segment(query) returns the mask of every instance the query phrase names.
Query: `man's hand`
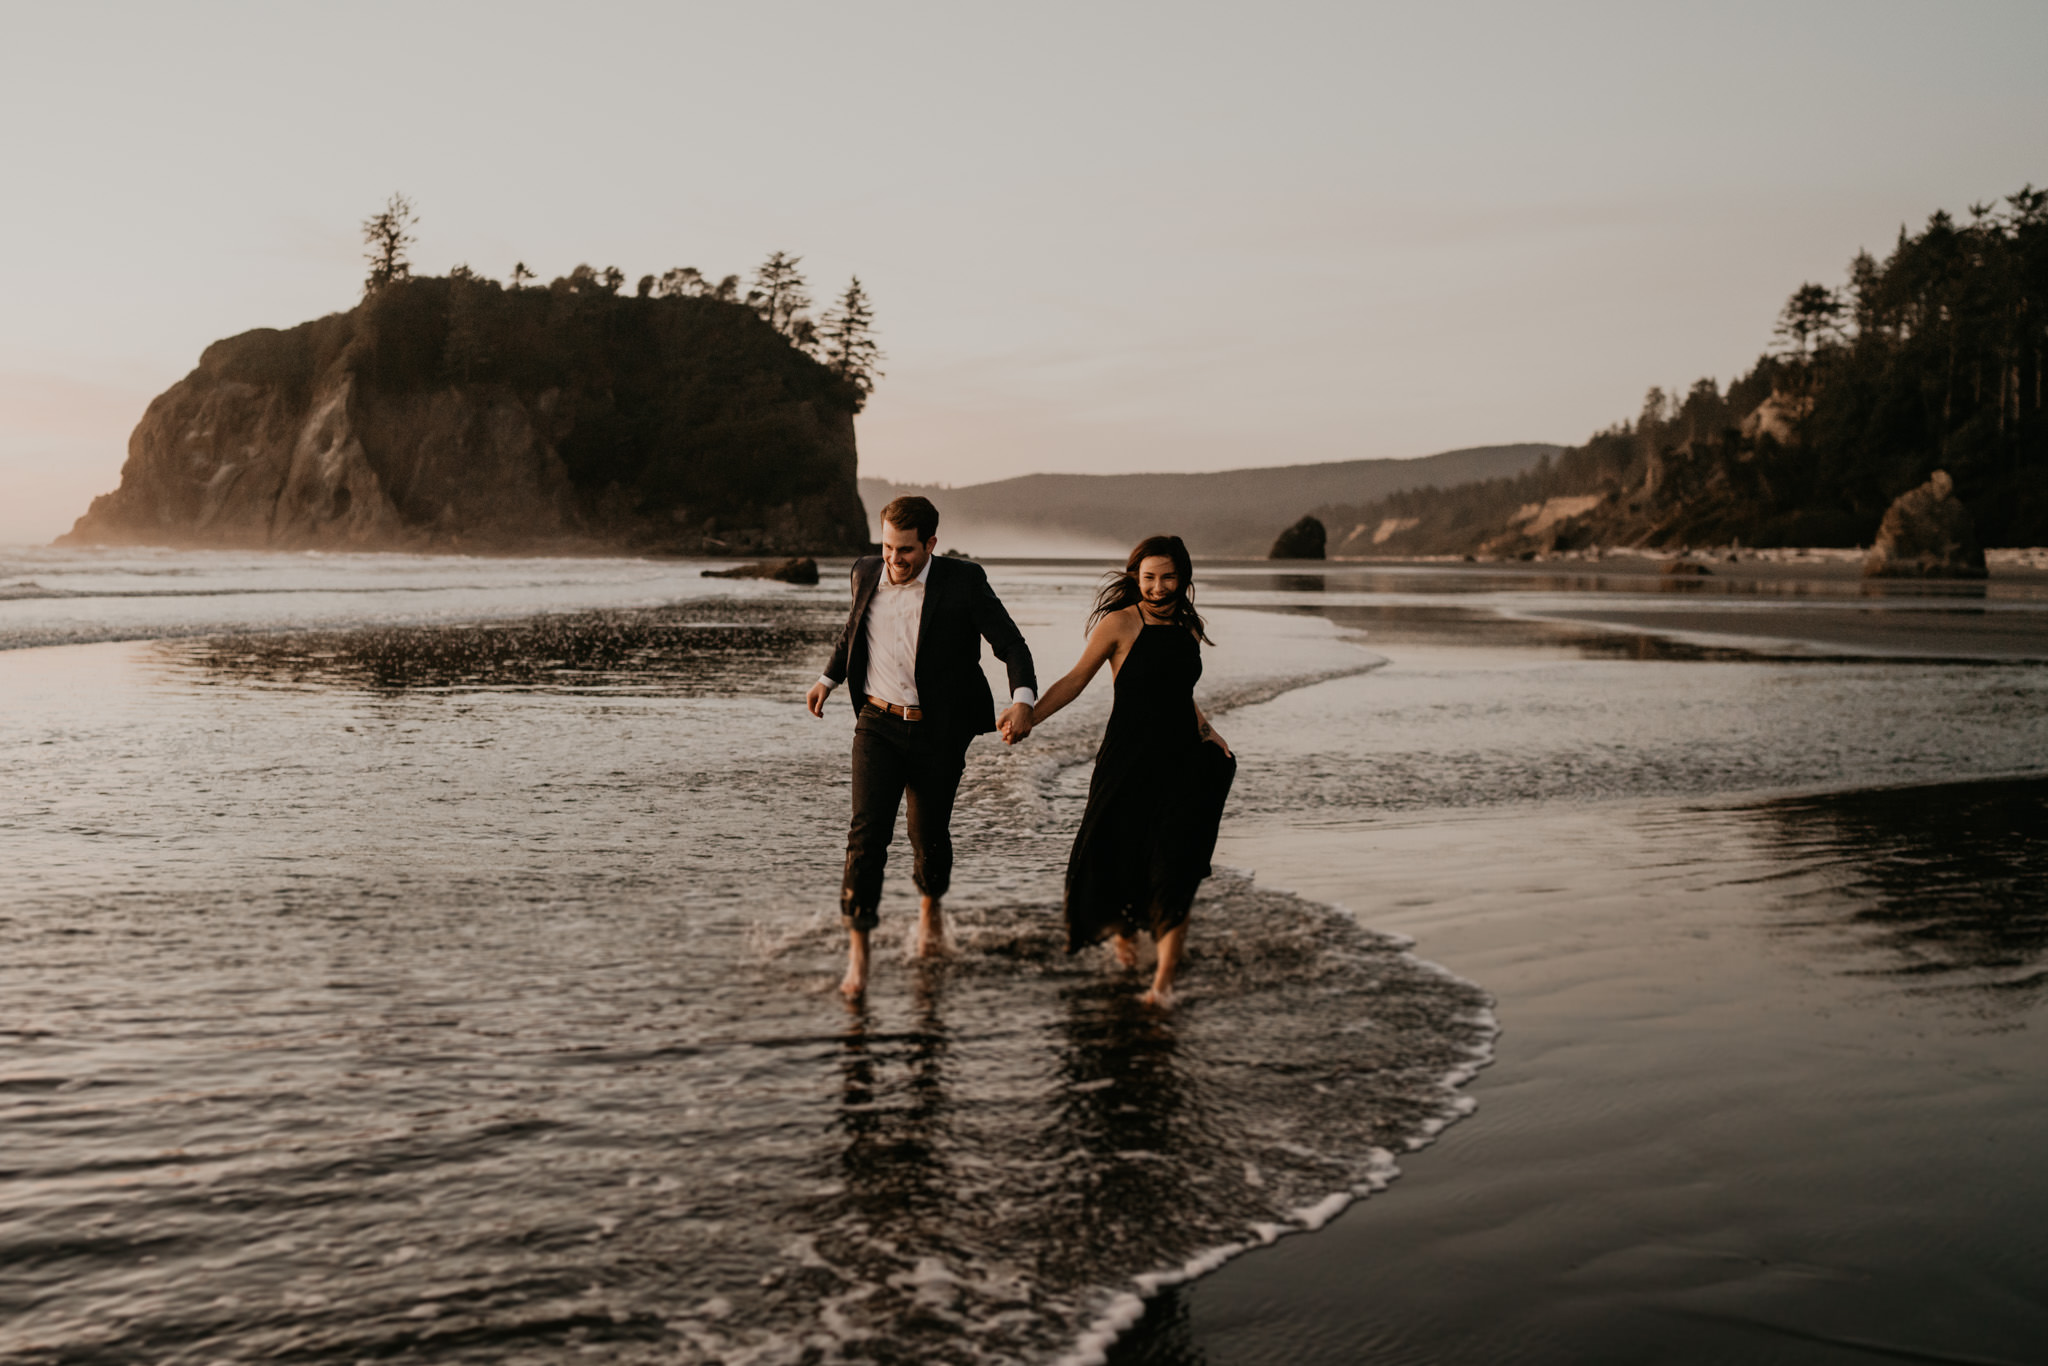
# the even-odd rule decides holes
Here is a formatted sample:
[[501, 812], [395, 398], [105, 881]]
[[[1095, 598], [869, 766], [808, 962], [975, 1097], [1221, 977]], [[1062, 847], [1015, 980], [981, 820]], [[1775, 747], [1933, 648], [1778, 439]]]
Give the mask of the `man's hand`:
[[1029, 735], [1032, 729], [1032, 706], [1021, 702], [1015, 702], [1002, 713], [998, 721], [998, 729], [1005, 742], [1012, 745], [1019, 743]]
[[808, 691], [806, 697], [807, 708], [813, 716], [822, 718], [825, 703], [832, 690], [821, 680], [813, 684]]

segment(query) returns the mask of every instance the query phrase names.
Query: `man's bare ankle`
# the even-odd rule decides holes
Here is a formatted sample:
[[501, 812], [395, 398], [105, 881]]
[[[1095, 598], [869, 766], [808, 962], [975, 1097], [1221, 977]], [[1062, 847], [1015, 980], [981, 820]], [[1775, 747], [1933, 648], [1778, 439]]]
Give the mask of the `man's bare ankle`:
[[868, 946], [864, 932], [854, 931], [849, 933], [848, 966], [840, 986], [840, 992], [849, 999], [857, 998], [864, 993], [868, 977]]
[[917, 945], [917, 955], [923, 957], [941, 956], [947, 949], [947, 939], [943, 908], [936, 900], [921, 901]]

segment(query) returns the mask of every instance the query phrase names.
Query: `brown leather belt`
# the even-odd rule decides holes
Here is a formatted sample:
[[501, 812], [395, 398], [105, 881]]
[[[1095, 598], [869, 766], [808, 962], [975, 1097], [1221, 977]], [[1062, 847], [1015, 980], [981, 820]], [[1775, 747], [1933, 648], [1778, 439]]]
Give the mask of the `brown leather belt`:
[[869, 705], [908, 721], [921, 721], [923, 714], [923, 709], [914, 706], [908, 707], [888, 702], [874, 695], [869, 695], [866, 700]]

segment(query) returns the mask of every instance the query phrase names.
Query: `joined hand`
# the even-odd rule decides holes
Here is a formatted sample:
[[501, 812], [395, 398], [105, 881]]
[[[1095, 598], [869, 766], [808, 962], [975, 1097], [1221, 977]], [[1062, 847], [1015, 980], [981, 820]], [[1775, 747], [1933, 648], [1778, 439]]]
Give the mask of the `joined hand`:
[[998, 729], [1005, 743], [1013, 745], [1028, 737], [1032, 729], [1032, 707], [1017, 701], [1003, 711], [998, 721]]

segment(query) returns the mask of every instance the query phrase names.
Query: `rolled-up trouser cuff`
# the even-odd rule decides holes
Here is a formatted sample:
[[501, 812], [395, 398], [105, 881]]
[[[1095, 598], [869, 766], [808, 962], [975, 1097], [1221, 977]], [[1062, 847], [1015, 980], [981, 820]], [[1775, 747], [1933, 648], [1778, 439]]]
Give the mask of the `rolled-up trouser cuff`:
[[858, 904], [853, 888], [849, 887], [842, 891], [842, 917], [845, 927], [850, 930], [871, 931], [879, 924], [878, 904]]

